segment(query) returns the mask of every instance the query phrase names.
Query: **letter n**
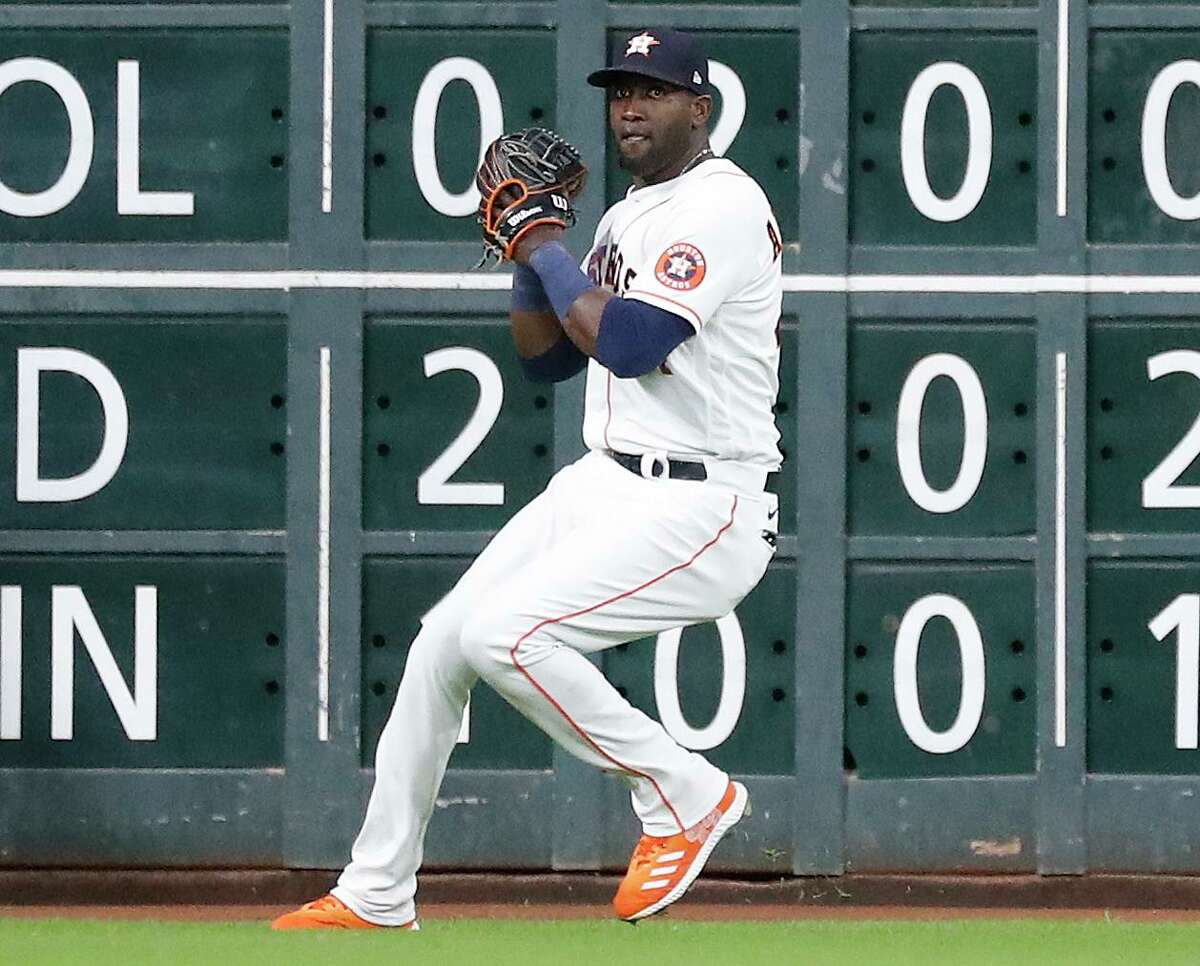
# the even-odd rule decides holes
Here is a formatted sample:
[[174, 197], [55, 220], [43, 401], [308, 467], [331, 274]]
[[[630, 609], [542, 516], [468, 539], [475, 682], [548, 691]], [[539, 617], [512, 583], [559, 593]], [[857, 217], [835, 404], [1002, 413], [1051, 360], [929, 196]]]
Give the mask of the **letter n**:
[[84, 594], [79, 586], [53, 586], [52, 591], [52, 647], [51, 738], [55, 740], [73, 739], [74, 697], [74, 640], [76, 630], [128, 737], [135, 741], [153, 741], [157, 734], [157, 587], [137, 586], [135, 592], [134, 686], [131, 694]]

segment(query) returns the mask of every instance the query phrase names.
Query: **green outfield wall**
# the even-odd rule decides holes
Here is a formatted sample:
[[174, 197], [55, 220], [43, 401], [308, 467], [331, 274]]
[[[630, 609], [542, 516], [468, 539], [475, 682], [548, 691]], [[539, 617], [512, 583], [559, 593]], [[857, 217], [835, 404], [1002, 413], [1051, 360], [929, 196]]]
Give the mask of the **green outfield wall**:
[[[871, 870], [1075, 873], [1105, 870], [1200, 872], [1200, 53], [1200, 3], [1061, 0], [847, 3], [360, 0], [36, 4], [0, 6], [0, 440], [0, 866], [340, 867], [363, 812], [375, 750], [420, 614], [447, 591], [496, 529], [581, 450], [582, 379], [552, 388], [524, 382], [506, 331], [508, 273], [479, 271], [472, 180], [482, 142], [529, 123], [555, 127], [580, 147], [593, 173], [570, 244], [582, 256], [599, 215], [626, 187], [606, 145], [602, 96], [582, 80], [624, 31], [665, 24], [703, 32], [719, 92], [714, 144], [764, 184], [784, 235], [782, 539], [776, 562], [737, 612], [714, 624], [617, 647], [597, 660], [630, 701], [749, 784], [758, 807], [713, 862], [726, 871], [809, 875]], [[621, 866], [637, 831], [622, 784], [571, 760], [481, 684], [474, 694], [430, 830], [426, 863], [451, 868], [595, 869]]]

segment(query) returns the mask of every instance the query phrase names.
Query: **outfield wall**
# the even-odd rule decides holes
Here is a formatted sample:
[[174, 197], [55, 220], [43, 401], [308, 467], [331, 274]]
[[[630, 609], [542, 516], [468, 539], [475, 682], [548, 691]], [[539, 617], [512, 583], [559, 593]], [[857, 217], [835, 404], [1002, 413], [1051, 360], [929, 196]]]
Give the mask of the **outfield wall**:
[[[7, 457], [0, 459], [0, 865], [340, 867], [372, 781], [369, 768], [419, 614], [448, 589], [494, 530], [580, 451], [581, 379], [552, 389], [525, 383], [506, 334], [507, 273], [469, 272], [478, 255], [471, 178], [481, 142], [527, 123], [555, 127], [579, 146], [594, 172], [570, 245], [582, 255], [596, 219], [626, 185], [605, 144], [602, 95], [582, 82], [615, 37], [659, 23], [703, 31], [720, 95], [713, 142], [768, 189], [784, 236], [782, 537], [778, 558], [757, 590], [724, 622], [610, 650], [601, 667], [632, 701], [751, 785], [758, 808], [714, 861], [726, 870], [806, 874], [877, 870], [1198, 871], [1200, 647], [1200, 275], [1200, 161], [1200, 4], [979, 2], [769, 4], [296, 0], [288, 3], [7, 3], [0, 11], [0, 407]], [[431, 827], [427, 862], [443, 867], [585, 869], [620, 866], [636, 831], [621, 785], [567, 758], [483, 686], [477, 689]]]

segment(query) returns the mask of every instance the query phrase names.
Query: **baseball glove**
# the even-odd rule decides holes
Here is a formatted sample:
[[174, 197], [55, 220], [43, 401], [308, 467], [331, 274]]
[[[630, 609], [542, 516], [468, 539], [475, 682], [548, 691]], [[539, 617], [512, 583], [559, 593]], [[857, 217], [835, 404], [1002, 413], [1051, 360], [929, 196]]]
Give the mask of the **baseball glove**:
[[511, 258], [516, 245], [522, 236], [537, 225], [554, 224], [567, 228], [575, 223], [575, 213], [570, 201], [582, 191], [588, 172], [577, 150], [554, 132], [543, 128], [533, 127], [501, 136], [488, 147], [476, 177], [476, 184], [481, 196], [477, 217], [483, 235], [485, 250], [480, 266], [493, 255], [498, 261]]

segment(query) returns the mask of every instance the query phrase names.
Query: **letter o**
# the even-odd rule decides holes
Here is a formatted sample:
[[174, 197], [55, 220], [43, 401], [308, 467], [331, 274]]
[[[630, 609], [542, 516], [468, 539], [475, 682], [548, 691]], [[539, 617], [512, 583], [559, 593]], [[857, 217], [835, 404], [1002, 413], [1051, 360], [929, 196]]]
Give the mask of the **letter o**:
[[[937, 353], [921, 359], [909, 373], [901, 390], [898, 407], [896, 437], [897, 462], [903, 484], [910, 498], [924, 510], [934, 513], [951, 513], [963, 507], [974, 495], [981, 481], [986, 462], [988, 427], [986, 400], [978, 375], [967, 361], [953, 354]], [[925, 476], [920, 455], [920, 422], [927, 391], [933, 380], [942, 376], [950, 378], [958, 389], [963, 409], [963, 449], [957, 478], [947, 490], [932, 489]]]
[[663, 727], [681, 745], [692, 750], [707, 750], [719, 746], [729, 737], [738, 722], [744, 704], [746, 669], [746, 658], [744, 637], [736, 613], [729, 613], [716, 621], [722, 651], [722, 685], [717, 711], [709, 724], [702, 728], [695, 728], [688, 724], [680, 707], [677, 672], [682, 631], [678, 628], [660, 633], [657, 639], [654, 670], [655, 699]]
[[82, 189], [90, 170], [94, 147], [94, 129], [90, 106], [84, 91], [73, 75], [60, 65], [41, 58], [25, 57], [7, 61], [0, 65], [0, 96], [12, 85], [25, 81], [41, 82], [56, 92], [66, 109], [70, 127], [68, 157], [62, 172], [54, 185], [42, 191], [33, 193], [19, 192], [0, 182], [0, 211], [20, 217], [41, 217], [60, 211], [72, 202]]
[[1200, 88], [1200, 60], [1183, 60], [1168, 65], [1160, 71], [1151, 85], [1144, 105], [1141, 136], [1142, 166], [1147, 186], [1156, 204], [1167, 215], [1178, 220], [1189, 221], [1200, 219], [1200, 193], [1188, 198], [1180, 197], [1171, 184], [1166, 161], [1166, 122], [1171, 101], [1177, 88], [1187, 82]]
[[[985, 694], [985, 660], [980, 632], [971, 612], [961, 600], [945, 594], [932, 594], [917, 600], [904, 615], [897, 633], [893, 667], [894, 693], [897, 711], [906, 734], [917, 747], [932, 754], [946, 754], [959, 750], [969, 742], [981, 720]], [[962, 688], [957, 716], [948, 730], [938, 733], [929, 727], [921, 710], [917, 685], [917, 661], [921, 636], [930, 619], [938, 616], [948, 619], [954, 627], [960, 654]]]
[[[914, 205], [923, 215], [937, 222], [956, 222], [968, 216], [977, 206], [987, 186], [992, 158], [992, 125], [988, 97], [976, 74], [960, 63], [939, 62], [930, 65], [919, 73], [909, 90], [903, 110], [901, 130], [901, 167], [905, 186]], [[958, 193], [945, 200], [934, 193], [928, 181], [925, 156], [925, 131], [927, 110], [934, 92], [943, 85], [955, 86], [963, 98], [967, 112], [969, 147], [965, 174]]]
[[474, 214], [477, 209], [480, 196], [472, 180], [464, 191], [456, 194], [448, 191], [441, 180], [437, 161], [435, 141], [437, 115], [444, 89], [452, 80], [463, 80], [471, 86], [478, 104], [480, 123], [480, 141], [478, 163], [482, 162], [483, 154], [489, 144], [503, 134], [504, 123], [501, 99], [494, 80], [486, 67], [472, 59], [464, 57], [449, 57], [434, 65], [424, 78], [418, 90], [413, 112], [412, 159], [417, 182], [426, 201], [437, 211], [448, 216], [459, 217]]

